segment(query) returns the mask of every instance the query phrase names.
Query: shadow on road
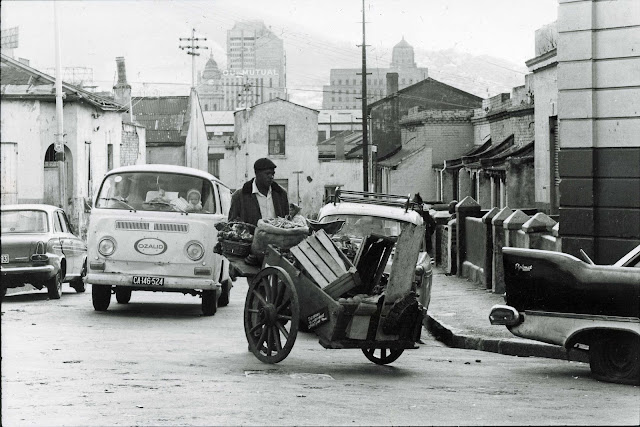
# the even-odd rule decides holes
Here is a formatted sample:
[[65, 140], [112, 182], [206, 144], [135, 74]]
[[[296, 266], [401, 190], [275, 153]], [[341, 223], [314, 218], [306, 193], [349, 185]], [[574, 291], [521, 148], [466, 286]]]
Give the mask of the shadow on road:
[[190, 318], [214, 317], [216, 316], [203, 316], [199, 299], [197, 302], [185, 303], [146, 302], [140, 303], [131, 302], [127, 304], [120, 304], [112, 302], [107, 311], [103, 312], [94, 311], [94, 314], [104, 316], [110, 316], [118, 318], [126, 318], [128, 317], [158, 319], [168, 320]]

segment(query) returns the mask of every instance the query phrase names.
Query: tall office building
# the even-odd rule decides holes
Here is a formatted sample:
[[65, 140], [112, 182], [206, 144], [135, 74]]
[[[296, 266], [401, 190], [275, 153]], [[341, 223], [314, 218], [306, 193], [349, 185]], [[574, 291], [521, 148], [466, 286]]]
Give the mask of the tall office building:
[[227, 31], [227, 66], [229, 74], [246, 76], [246, 78], [262, 78], [265, 86], [269, 88], [280, 89], [280, 97], [286, 98], [286, 81], [285, 54], [283, 41], [267, 28], [262, 21], [245, 21], [236, 23], [232, 29]]
[[[387, 90], [386, 74], [390, 72], [398, 73], [398, 90], [428, 78], [428, 69], [417, 67], [414, 58], [414, 48], [403, 39], [393, 47], [392, 60], [389, 68], [367, 68], [367, 72], [372, 74], [367, 76], [367, 91], [368, 103], [371, 103], [388, 95]], [[361, 76], [357, 74], [362, 72], [361, 68], [353, 68], [349, 69], [330, 69], [330, 84], [323, 86], [323, 109], [359, 109], [361, 105], [362, 83]]]
[[211, 55], [203, 71], [198, 77], [197, 89], [202, 109], [208, 111], [232, 110], [248, 107], [277, 98], [287, 99], [286, 82], [285, 57], [283, 41], [276, 36], [266, 27], [262, 21], [245, 21], [236, 23], [232, 29], [227, 31], [227, 69], [221, 71], [217, 63]]

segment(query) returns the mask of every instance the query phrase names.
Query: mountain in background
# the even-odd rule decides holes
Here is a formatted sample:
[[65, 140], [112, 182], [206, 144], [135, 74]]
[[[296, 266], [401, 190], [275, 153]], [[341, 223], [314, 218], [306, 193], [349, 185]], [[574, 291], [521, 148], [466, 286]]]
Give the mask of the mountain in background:
[[[527, 73], [527, 68], [523, 65], [518, 65], [502, 59], [484, 55], [475, 55], [452, 49], [437, 51], [431, 51], [414, 48], [416, 65], [428, 68], [429, 77], [441, 82], [483, 98], [487, 98], [500, 93], [510, 93], [513, 87], [524, 85], [524, 77]], [[320, 109], [322, 105], [322, 86], [329, 84], [329, 73], [331, 68], [357, 68], [358, 65], [336, 64], [331, 64], [332, 58], [309, 52], [305, 57], [305, 61], [295, 62], [291, 61], [288, 65], [287, 85], [291, 101], [315, 109]], [[368, 59], [368, 66], [372, 68], [379, 65], [385, 67], [389, 65], [385, 62]], [[352, 64], [356, 61], [348, 61]]]

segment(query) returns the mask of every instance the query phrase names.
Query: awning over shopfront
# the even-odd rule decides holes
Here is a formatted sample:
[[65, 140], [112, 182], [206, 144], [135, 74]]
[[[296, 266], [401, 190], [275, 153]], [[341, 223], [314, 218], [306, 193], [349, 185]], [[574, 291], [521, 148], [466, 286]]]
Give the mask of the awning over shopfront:
[[485, 143], [480, 146], [475, 147], [462, 157], [455, 159], [445, 160], [445, 169], [457, 169], [463, 167], [463, 158], [475, 155], [476, 154], [481, 153], [489, 149], [492, 144], [492, 140], [488, 139]]
[[424, 149], [426, 147], [422, 146], [417, 148], [413, 149], [402, 148], [391, 156], [383, 160], [377, 162], [377, 165], [383, 167], [395, 168], [407, 159], [415, 155]]

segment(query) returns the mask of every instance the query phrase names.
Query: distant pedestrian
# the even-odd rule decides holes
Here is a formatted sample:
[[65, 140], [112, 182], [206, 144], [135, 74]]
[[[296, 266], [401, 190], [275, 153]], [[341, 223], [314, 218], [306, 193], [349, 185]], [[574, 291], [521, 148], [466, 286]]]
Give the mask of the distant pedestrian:
[[429, 211], [424, 209], [424, 203], [419, 193], [415, 193], [413, 201], [416, 205], [416, 209], [423, 219], [425, 227], [426, 251], [432, 256], [432, 236], [435, 231], [436, 225], [435, 221], [430, 214]]

